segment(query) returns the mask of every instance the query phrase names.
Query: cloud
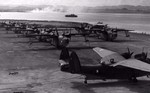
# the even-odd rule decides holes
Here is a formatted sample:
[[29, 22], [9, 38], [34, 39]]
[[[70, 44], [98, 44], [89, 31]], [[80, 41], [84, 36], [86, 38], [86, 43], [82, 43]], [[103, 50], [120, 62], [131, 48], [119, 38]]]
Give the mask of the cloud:
[[61, 6], [57, 5], [59, 6], [50, 6], [42, 8], [37, 8], [29, 12], [39, 13], [40, 12], [45, 13], [58, 12], [67, 12], [72, 13], [81, 12], [82, 11], [82, 7], [69, 7]]
[[0, 4], [3, 5], [60, 5], [75, 6], [97, 6], [112, 5], [123, 5], [127, 4], [132, 5], [150, 5], [150, 0], [0, 0]]
[[43, 12], [43, 13], [50, 12], [54, 12], [53, 9], [49, 8], [51, 7], [47, 7], [42, 9], [37, 8], [31, 11], [32, 12], [36, 13]]

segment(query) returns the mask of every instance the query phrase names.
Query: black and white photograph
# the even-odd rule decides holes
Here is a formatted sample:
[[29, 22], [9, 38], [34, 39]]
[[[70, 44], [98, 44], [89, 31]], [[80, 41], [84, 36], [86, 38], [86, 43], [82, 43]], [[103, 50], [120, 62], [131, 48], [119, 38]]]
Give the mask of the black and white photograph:
[[0, 0], [0, 93], [150, 93], [150, 0]]

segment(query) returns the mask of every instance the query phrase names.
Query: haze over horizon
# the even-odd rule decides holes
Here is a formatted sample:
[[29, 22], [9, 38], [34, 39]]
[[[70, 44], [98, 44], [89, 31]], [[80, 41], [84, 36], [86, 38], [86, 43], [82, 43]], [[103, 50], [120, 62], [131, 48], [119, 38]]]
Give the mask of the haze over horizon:
[[9, 6], [13, 5], [11, 6], [16, 5], [14, 6], [18, 5], [16, 6], [25, 5], [58, 5], [73, 6], [109, 6], [124, 5], [131, 5], [138, 6], [136, 5], [146, 6], [150, 6], [150, 0], [7, 0], [3, 1], [5, 0], [0, 0], [0, 5], [9, 5]]

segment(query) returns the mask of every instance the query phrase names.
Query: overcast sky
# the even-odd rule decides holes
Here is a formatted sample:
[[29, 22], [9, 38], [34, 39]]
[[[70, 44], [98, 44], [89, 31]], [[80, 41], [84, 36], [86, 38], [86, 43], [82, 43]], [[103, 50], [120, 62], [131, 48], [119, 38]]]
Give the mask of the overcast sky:
[[139, 5], [150, 6], [150, 0], [0, 0], [0, 4], [3, 5], [62, 5], [77, 6], [98, 6], [113, 5]]

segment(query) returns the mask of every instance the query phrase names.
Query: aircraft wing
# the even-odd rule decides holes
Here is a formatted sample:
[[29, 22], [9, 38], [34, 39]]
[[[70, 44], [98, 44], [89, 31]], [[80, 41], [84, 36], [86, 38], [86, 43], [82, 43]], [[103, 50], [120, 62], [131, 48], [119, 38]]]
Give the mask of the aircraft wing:
[[146, 63], [136, 59], [126, 59], [128, 60], [124, 60], [119, 62], [112, 65], [110, 65], [115, 67], [118, 66], [128, 67], [133, 69], [142, 70], [140, 71], [150, 72], [150, 64]]
[[102, 58], [101, 61], [102, 62], [104, 62], [106, 64], [113, 64], [109, 62], [111, 61], [109, 60], [113, 59], [115, 63], [116, 62], [119, 62], [123, 60], [125, 60], [125, 58], [121, 56], [121, 55], [116, 52], [115, 52], [105, 49], [97, 47], [92, 49]]
[[122, 31], [135, 31], [133, 30], [124, 29], [118, 28], [113, 28], [117, 30], [115, 31], [119, 31], [117, 32]]

